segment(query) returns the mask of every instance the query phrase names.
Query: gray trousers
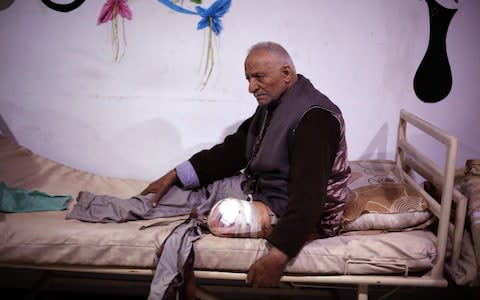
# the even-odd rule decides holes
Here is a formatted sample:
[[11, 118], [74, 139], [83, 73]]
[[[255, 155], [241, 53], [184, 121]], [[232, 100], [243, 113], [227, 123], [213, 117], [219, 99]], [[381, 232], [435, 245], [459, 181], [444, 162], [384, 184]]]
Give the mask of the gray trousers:
[[[242, 191], [240, 184], [244, 175], [239, 175], [214, 182], [205, 188], [201, 188], [193, 190], [183, 190], [174, 186], [162, 197], [156, 207], [152, 206], [151, 198], [155, 194], [149, 194], [145, 196], [134, 196], [128, 199], [124, 199], [108, 195], [98, 195], [85, 191], [80, 192], [77, 198], [77, 202], [71, 211], [65, 218], [70, 219], [76, 219], [84, 221], [105, 223], [114, 222], [122, 222], [163, 217], [169, 217], [189, 214], [195, 209], [199, 216], [207, 216], [213, 205], [224, 198], [231, 197], [242, 199], [247, 199], [247, 195]], [[163, 251], [157, 261], [157, 265], [153, 279], [150, 286], [149, 300], [162, 299], [166, 290], [176, 277], [183, 272], [185, 262], [193, 248], [193, 243], [200, 238], [200, 230], [196, 220], [192, 220], [177, 227], [167, 238], [163, 244]]]
[[76, 219], [89, 222], [98, 222], [103, 223], [118, 222], [123, 222], [144, 219], [152, 219], [162, 217], [169, 217], [190, 214], [194, 208], [200, 216], [206, 216], [215, 203], [225, 198], [230, 197], [241, 199], [247, 199], [247, 195], [242, 190], [240, 184], [243, 178], [243, 174], [214, 182], [206, 187], [192, 190], [183, 190], [174, 186], [161, 198], [156, 207], [153, 207], [151, 200], [154, 194], [150, 194], [143, 196], [139, 195], [126, 199], [116, 197], [108, 195], [98, 195], [85, 191], [80, 192], [77, 198], [77, 202], [73, 208], [66, 216], [67, 219]]
[[197, 219], [192, 219], [186, 221], [174, 229], [163, 243], [160, 257], [158, 258], [154, 276], [150, 286], [148, 300], [159, 300], [163, 299], [170, 285], [176, 286], [173, 289], [176, 295], [175, 299], [179, 299], [180, 295], [179, 286], [185, 284], [185, 265], [193, 250], [193, 245], [201, 236], [201, 231]]

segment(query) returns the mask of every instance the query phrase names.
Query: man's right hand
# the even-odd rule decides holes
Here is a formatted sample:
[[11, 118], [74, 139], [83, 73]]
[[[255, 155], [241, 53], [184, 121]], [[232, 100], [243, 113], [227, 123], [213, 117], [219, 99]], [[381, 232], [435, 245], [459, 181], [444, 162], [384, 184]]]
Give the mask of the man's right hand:
[[160, 200], [168, 191], [178, 180], [175, 169], [173, 169], [160, 178], [153, 182], [148, 185], [141, 193], [141, 195], [146, 195], [150, 193], [155, 193], [154, 197], [151, 199], [153, 207], [157, 205]]

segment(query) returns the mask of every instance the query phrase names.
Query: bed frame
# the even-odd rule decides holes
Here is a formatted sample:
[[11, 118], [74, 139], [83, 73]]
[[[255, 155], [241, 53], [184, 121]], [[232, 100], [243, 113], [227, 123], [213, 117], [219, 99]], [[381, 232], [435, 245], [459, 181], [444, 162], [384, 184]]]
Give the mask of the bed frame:
[[[445, 264], [447, 257], [452, 265], [456, 264], [460, 257], [461, 246], [467, 206], [467, 200], [459, 191], [454, 188], [455, 164], [457, 148], [457, 139], [411, 113], [401, 109], [398, 130], [395, 163], [399, 168], [404, 179], [427, 199], [431, 211], [438, 219], [438, 224], [436, 232], [438, 256], [433, 268], [425, 274], [409, 274], [407, 267], [404, 274], [396, 275], [286, 275], [281, 278], [280, 288], [272, 289], [257, 289], [247, 286], [245, 282], [247, 273], [196, 270], [195, 275], [197, 282], [197, 298], [202, 300], [219, 299], [216, 295], [227, 287], [227, 291], [250, 294], [258, 294], [281, 293], [285, 295], [296, 294], [306, 295], [310, 294], [314, 295], [320, 292], [319, 288], [330, 287], [336, 288], [352, 286], [356, 287], [358, 300], [367, 300], [369, 286], [385, 286], [446, 287], [448, 282], [444, 274]], [[0, 267], [7, 268], [22, 268], [42, 270], [47, 273], [60, 272], [69, 272], [73, 274], [97, 274], [127, 276], [134, 276], [150, 278], [154, 275], [154, 269], [106, 268], [99, 268], [50, 265], [25, 265], [2, 263]], [[440, 166], [425, 155], [412, 145], [407, 138], [407, 125], [415, 127], [444, 145], [446, 152], [444, 165]], [[442, 193], [440, 201], [435, 199], [425, 191], [412, 174], [419, 175], [432, 184]], [[456, 205], [453, 225], [450, 221], [452, 205]], [[351, 260], [347, 265], [352, 264], [356, 263]]]
[[[325, 285], [353, 285], [357, 287], [357, 294], [358, 300], [368, 300], [368, 285], [406, 286], [429, 287], [446, 287], [448, 282], [444, 275], [445, 262], [447, 255], [447, 245], [450, 241], [452, 249], [450, 260], [452, 265], [456, 265], [459, 261], [467, 207], [467, 199], [454, 187], [455, 167], [457, 148], [457, 139], [406, 110], [401, 110], [398, 130], [395, 162], [401, 172], [404, 179], [427, 199], [430, 211], [439, 219], [436, 233], [438, 252], [438, 258], [433, 268], [426, 274], [422, 276], [410, 276], [406, 269], [404, 276], [382, 275], [352, 275], [300, 276], [288, 275], [282, 277], [281, 281], [285, 286], [309, 288]], [[439, 166], [410, 143], [407, 137], [407, 124], [415, 127], [445, 146], [446, 152], [444, 167]], [[233, 281], [245, 281], [246, 273], [213, 272], [209, 271], [196, 271], [195, 276], [199, 279]], [[441, 193], [440, 203], [424, 190], [411, 175], [415, 172], [434, 185]], [[200, 289], [201, 295], [200, 299], [218, 299]], [[450, 223], [450, 217], [453, 203], [455, 207], [454, 225]]]

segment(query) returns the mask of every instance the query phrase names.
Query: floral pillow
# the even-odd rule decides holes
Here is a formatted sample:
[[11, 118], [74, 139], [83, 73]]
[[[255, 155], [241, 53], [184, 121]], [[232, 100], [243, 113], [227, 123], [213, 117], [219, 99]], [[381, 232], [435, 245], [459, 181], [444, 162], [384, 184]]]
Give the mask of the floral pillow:
[[403, 230], [420, 225], [428, 221], [432, 216], [428, 209], [427, 203], [423, 196], [408, 185], [403, 183], [393, 161], [377, 160], [370, 160], [366, 161], [351, 161], [352, 177], [349, 183], [349, 187], [350, 191], [346, 201], [343, 222], [342, 231], [367, 230], [381, 230], [394, 231]]

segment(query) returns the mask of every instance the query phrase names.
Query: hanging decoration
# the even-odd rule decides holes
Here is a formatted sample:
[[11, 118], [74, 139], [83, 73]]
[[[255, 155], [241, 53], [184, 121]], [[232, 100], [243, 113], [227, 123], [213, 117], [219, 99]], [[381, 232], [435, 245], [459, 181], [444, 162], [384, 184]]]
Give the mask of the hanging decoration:
[[55, 10], [59, 12], [69, 12], [74, 10], [84, 3], [85, 0], [75, 0], [70, 3], [64, 4], [55, 3], [55, 2], [48, 0], [42, 0], [43, 3], [48, 7], [53, 10]]
[[[213, 32], [217, 36], [219, 35], [222, 29], [222, 23], [221, 19], [228, 11], [231, 5], [231, 0], [216, 0], [210, 7], [206, 9], [196, 5], [195, 11], [187, 9], [177, 4], [178, 1], [170, 0], [157, 0], [161, 3], [175, 11], [181, 13], [193, 15], [199, 15], [201, 18], [197, 25], [198, 30], [209, 27], [207, 56], [204, 73], [204, 78], [202, 82], [202, 90], [206, 85], [214, 68], [214, 54], [213, 39], [214, 39]], [[199, 0], [191, 0], [192, 2], [201, 3]]]
[[418, 98], [424, 102], [429, 103], [435, 103], [440, 101], [448, 95], [452, 86], [452, 75], [447, 53], [446, 40], [449, 24], [457, 10], [444, 7], [434, 0], [426, 0], [429, 9], [430, 35], [427, 50], [415, 74], [413, 83], [415, 92]]
[[127, 0], [107, 0], [103, 6], [98, 17], [97, 21], [97, 25], [108, 22], [108, 21], [112, 21], [113, 33], [113, 43], [115, 54], [115, 61], [119, 60], [120, 41], [119, 32], [118, 19], [118, 15], [129, 20], [133, 19], [132, 18], [132, 13], [130, 8], [129, 8]]
[[14, 1], [15, 0], [0, 0], [0, 11], [2, 10], [6, 10], [7, 8], [11, 6]]

